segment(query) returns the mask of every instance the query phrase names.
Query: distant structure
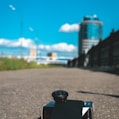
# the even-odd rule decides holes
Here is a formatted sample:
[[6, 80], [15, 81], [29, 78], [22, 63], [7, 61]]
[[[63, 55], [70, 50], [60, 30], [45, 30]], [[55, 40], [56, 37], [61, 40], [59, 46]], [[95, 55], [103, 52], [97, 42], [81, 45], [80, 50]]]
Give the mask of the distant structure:
[[30, 60], [32, 61], [36, 60], [37, 55], [36, 48], [35, 47], [31, 47], [30, 52]]
[[79, 37], [78, 42], [79, 40], [78, 47], [78, 56], [80, 56], [80, 54], [85, 53], [87, 53], [89, 49], [93, 46], [97, 45], [102, 38], [102, 22], [98, 19], [99, 18], [95, 15], [91, 16], [85, 16], [83, 19], [82, 23], [80, 24]]
[[56, 61], [58, 57], [57, 58], [57, 53], [55, 52], [51, 52], [47, 54], [47, 60]]

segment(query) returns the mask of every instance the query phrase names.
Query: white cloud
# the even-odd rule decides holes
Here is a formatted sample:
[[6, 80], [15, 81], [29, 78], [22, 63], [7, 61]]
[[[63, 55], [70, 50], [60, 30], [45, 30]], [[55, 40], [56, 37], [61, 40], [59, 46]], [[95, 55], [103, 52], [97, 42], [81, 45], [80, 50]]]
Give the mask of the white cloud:
[[[41, 51], [46, 52], [56, 52], [69, 54], [70, 53], [77, 52], [77, 48], [76, 46], [72, 44], [62, 43], [56, 43], [58, 44], [47, 45], [41, 44], [38, 46], [37, 46]], [[6, 50], [10, 48], [16, 48], [16, 49], [22, 46], [24, 48], [30, 49], [32, 47], [36, 47], [36, 43], [35, 45], [32, 39], [19, 38], [18, 40], [10, 40], [2, 38], [1, 40], [0, 38], [0, 45], [1, 49], [2, 47], [6, 48]], [[12, 53], [11, 50], [10, 52]], [[25, 49], [24, 50], [25, 52]]]
[[66, 23], [62, 25], [59, 30], [61, 32], [74, 32], [79, 31], [79, 24], [70, 24]]
[[29, 39], [21, 38], [19, 40], [19, 44], [22, 44], [22, 47], [29, 48], [34, 45], [33, 40]]
[[30, 48], [33, 44], [34, 46], [33, 40], [30, 39], [20, 38], [17, 40], [10, 40], [2, 38], [1, 40], [0, 38], [0, 46], [9, 47], [21, 47], [21, 46], [25, 48]]
[[39, 48], [43, 50], [52, 51], [66, 52], [72, 52], [76, 51], [77, 48], [75, 48], [77, 47], [71, 44], [63, 43], [57, 43], [59, 44], [47, 45], [39, 45]]
[[9, 5], [9, 8], [14, 11], [17, 9], [12, 5]]

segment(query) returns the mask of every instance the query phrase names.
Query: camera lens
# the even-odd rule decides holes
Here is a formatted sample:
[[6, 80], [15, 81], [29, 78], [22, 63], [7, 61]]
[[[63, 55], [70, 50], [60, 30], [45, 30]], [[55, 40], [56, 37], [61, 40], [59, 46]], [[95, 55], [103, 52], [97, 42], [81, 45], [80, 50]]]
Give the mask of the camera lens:
[[54, 91], [52, 94], [52, 95], [54, 99], [57, 103], [65, 102], [67, 100], [68, 92], [63, 90], [56, 90], [58, 91]]

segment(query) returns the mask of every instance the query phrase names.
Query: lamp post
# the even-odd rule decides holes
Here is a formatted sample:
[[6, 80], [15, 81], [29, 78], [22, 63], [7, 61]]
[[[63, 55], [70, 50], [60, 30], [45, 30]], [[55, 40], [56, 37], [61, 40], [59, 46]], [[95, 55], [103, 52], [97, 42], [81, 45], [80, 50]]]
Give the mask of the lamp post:
[[38, 36], [38, 32], [31, 27], [29, 27], [29, 29], [30, 31], [35, 33], [36, 39], [35, 37], [36, 45], [36, 59], [39, 58], [39, 52], [38, 43], [39, 37]]
[[[20, 39], [21, 38], [23, 38], [23, 21], [21, 13], [19, 13], [20, 19], [20, 36], [19, 41], [20, 40], [19, 42], [20, 42], [20, 58], [22, 58], [22, 39], [21, 40]], [[12, 11], [16, 11], [16, 9], [13, 5], [9, 5], [9, 7]]]
[[21, 37], [20, 44], [20, 55], [22, 59], [22, 54], [23, 56], [22, 51], [22, 44], [23, 32], [23, 21], [21, 17], [20, 29], [20, 39]]

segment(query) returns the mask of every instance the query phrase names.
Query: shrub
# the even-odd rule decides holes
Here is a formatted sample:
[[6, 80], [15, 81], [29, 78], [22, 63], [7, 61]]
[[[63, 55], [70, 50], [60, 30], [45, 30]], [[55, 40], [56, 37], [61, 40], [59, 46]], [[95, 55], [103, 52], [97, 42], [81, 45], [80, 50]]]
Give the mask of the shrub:
[[4, 58], [0, 59], [0, 70], [14, 70], [21, 69], [28, 68], [29, 63], [23, 59], [18, 59], [14, 58], [8, 59], [10, 58]]
[[52, 68], [50, 67], [55, 67], [58, 65], [51, 65], [39, 64], [39, 65], [35, 62], [27, 62], [27, 61], [23, 59], [11, 58], [1, 58], [0, 61], [0, 71], [3, 70], [15, 70], [22, 69], [37, 68], [50, 68], [48, 67]]

